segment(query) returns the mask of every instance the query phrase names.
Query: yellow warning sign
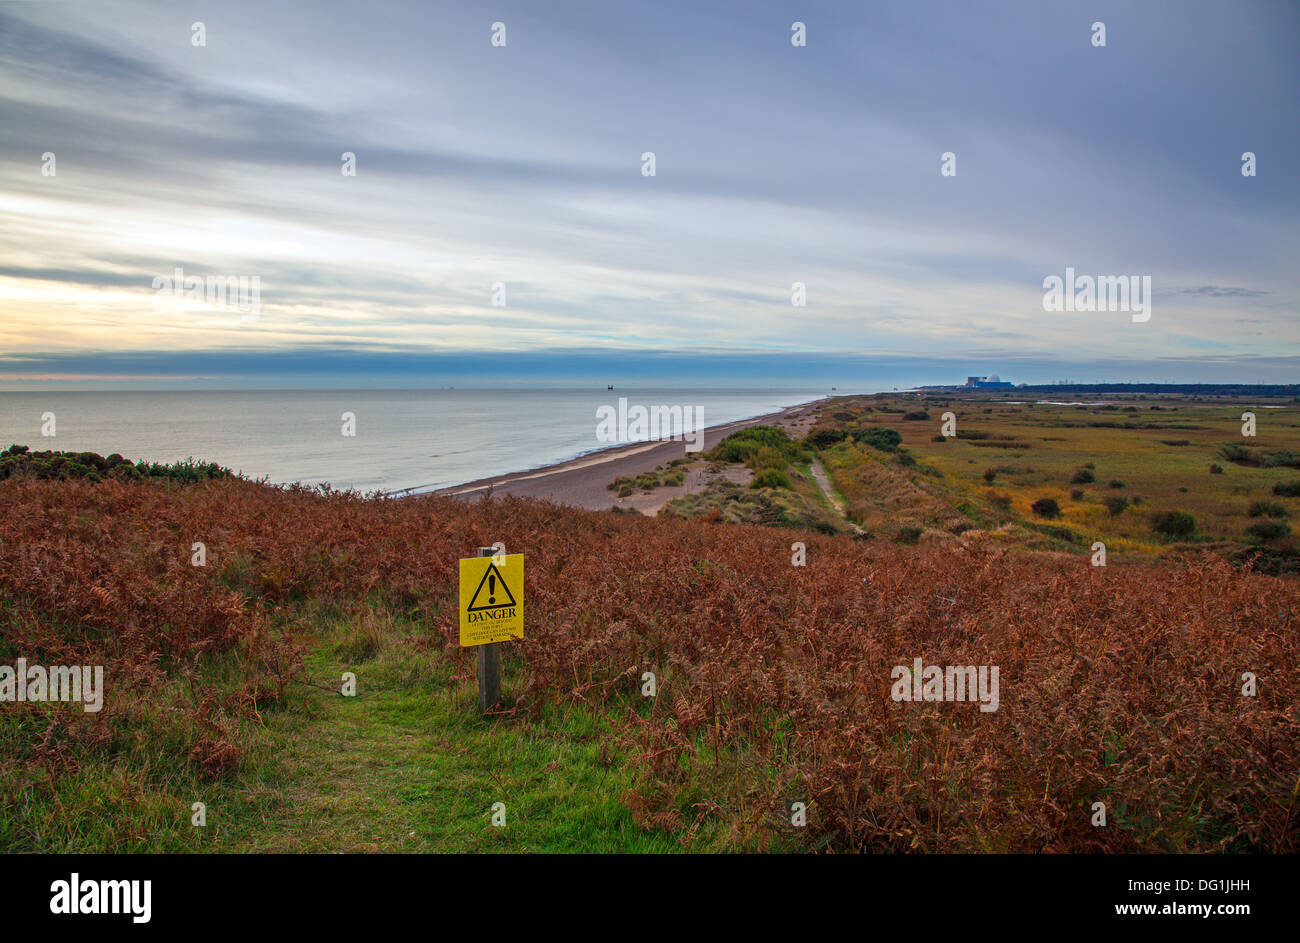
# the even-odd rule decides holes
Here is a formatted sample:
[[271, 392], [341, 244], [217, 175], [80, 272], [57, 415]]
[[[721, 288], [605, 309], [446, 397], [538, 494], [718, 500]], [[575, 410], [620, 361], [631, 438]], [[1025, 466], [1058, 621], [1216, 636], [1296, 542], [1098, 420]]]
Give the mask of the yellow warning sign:
[[516, 554], [460, 559], [459, 567], [460, 646], [471, 646], [524, 637], [523, 597], [524, 554]]

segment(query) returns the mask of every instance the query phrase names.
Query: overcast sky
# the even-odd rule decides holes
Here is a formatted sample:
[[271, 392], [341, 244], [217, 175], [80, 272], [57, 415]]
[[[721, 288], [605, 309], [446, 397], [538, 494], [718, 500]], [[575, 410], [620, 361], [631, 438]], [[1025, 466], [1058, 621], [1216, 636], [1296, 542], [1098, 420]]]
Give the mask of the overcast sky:
[[[385, 382], [386, 366], [433, 355], [410, 382], [563, 374], [599, 348], [601, 379], [658, 351], [745, 355], [761, 387], [762, 363], [827, 361], [948, 364], [1035, 380], [1047, 376], [1300, 380], [1300, 3], [1278, 2], [733, 3], [368, 3], [223, 1], [218, 3], [0, 2], [0, 384], [29, 386], [99, 377], [116, 382], [265, 384], [315, 361], [352, 385]], [[1079, 274], [1152, 276], [1151, 320], [1136, 324], [1126, 312], [1044, 312], [1043, 279], [1070, 266]], [[189, 275], [258, 276], [262, 290], [256, 321], [224, 308], [157, 308], [153, 280], [180, 267]], [[453, 369], [499, 350], [508, 369]], [[806, 23], [807, 47], [791, 45], [792, 22]], [[790, 304], [794, 281], [807, 284], [807, 307]], [[1257, 177], [1242, 176], [1242, 152], [1256, 153]], [[942, 153], [956, 154], [956, 177], [940, 175]], [[343, 151], [356, 154], [356, 177], [341, 174]], [[1105, 22], [1106, 47], [1092, 46], [1093, 22]], [[642, 153], [656, 154], [656, 176], [642, 175]], [[495, 21], [505, 23], [506, 45], [491, 45]], [[505, 283], [505, 307], [492, 305], [495, 282]], [[204, 23], [206, 46], [192, 44], [194, 22]]]

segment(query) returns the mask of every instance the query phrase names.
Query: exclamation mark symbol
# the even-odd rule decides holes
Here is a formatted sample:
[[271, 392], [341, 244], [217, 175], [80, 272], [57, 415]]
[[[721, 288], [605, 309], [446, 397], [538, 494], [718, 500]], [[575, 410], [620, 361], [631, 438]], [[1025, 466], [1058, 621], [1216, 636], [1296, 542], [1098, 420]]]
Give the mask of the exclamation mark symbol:
[[495, 586], [496, 578], [495, 574], [490, 572], [488, 577], [489, 585], [489, 604], [491, 605], [495, 603]]

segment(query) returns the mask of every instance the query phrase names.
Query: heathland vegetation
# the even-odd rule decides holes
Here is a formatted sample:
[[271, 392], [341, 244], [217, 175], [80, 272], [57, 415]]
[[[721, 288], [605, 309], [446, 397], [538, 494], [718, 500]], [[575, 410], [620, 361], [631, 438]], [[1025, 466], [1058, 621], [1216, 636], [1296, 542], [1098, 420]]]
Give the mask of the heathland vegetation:
[[[1213, 513], [1224, 493], [1165, 492], [1148, 467], [1148, 430], [1105, 453], [1093, 427], [1061, 425], [1068, 413], [982, 413], [957, 428], [988, 437], [932, 442], [938, 417], [906, 420], [901, 412], [861, 403], [828, 412], [817, 430], [826, 446], [752, 432], [716, 456], [788, 475], [819, 454], [855, 520], [883, 535], [912, 525], [914, 545], [792, 528], [582, 511], [537, 501], [370, 497], [207, 474], [186, 482], [112, 474], [50, 476], [26, 465], [0, 483], [0, 662], [106, 666], [104, 709], [32, 702], [0, 704], [0, 846], [12, 850], [598, 850], [1139, 851], [1296, 850], [1300, 761], [1300, 586], [1190, 545], [1153, 562], [1138, 551], [1171, 547], [1145, 523], [1131, 535], [1132, 563], [1097, 568], [1078, 555], [1024, 553], [1027, 540], [1075, 545], [1036, 527], [1075, 533], [1117, 519], [1098, 499], [1114, 477], [1156, 511], [1185, 510], [1200, 532], [1237, 540], [1236, 516]], [[504, 645], [504, 703], [489, 719], [475, 714], [473, 652], [457, 646], [456, 561], [498, 541], [526, 556], [526, 639]], [[921, 656], [927, 663], [1000, 666], [1000, 708], [892, 700], [892, 670]], [[1229, 463], [1223, 476], [1244, 520], [1281, 521], [1260, 499], [1288, 505], [1278, 470]], [[1177, 415], [1207, 483], [1210, 444], [1227, 438], [1218, 417]], [[1075, 468], [1096, 464], [1087, 500], [1068, 498]], [[1041, 525], [1028, 507], [1043, 496], [1059, 500], [1062, 517]], [[807, 804], [806, 826], [792, 824], [793, 803]], [[492, 826], [495, 802], [505, 803], [507, 826]], [[193, 826], [194, 802], [204, 802], [207, 825]], [[983, 442], [1029, 442], [1028, 450], [981, 446]], [[345, 672], [355, 676], [356, 696], [342, 695]], [[1257, 692], [1243, 695], [1243, 672], [1257, 678]], [[1105, 828], [1093, 824], [1097, 802], [1109, 812]], [[899, 430], [893, 445], [867, 429]], [[799, 494], [780, 485], [749, 493]]]
[[[1079, 403], [1007, 402], [1007, 394], [936, 393], [839, 398], [822, 407], [814, 424], [794, 447], [825, 465], [848, 522], [861, 528], [861, 536], [898, 540], [986, 539], [1004, 546], [1092, 555], [1095, 543], [1104, 543], [1112, 563], [1195, 550], [1213, 551], [1238, 564], [1251, 559], [1257, 568], [1279, 573], [1300, 570], [1300, 545], [1291, 534], [1290, 518], [1300, 510], [1300, 407], [1289, 398], [1262, 403], [1148, 394]], [[766, 477], [754, 486], [788, 489], [772, 452]], [[746, 462], [718, 447], [709, 457]], [[795, 459], [788, 458], [787, 473], [796, 470]], [[1242, 422], [1246, 411], [1254, 415], [1253, 424]]]

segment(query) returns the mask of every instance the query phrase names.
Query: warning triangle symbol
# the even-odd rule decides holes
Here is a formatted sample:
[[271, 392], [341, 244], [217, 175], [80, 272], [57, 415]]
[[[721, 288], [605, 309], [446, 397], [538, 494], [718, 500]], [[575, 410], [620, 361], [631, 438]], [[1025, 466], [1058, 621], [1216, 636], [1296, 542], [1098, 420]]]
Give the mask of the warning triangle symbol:
[[[516, 601], [502, 577], [501, 572], [494, 564], [489, 563], [466, 611], [471, 612], [506, 607], [517, 606]], [[496, 577], [490, 580], [490, 576]]]

